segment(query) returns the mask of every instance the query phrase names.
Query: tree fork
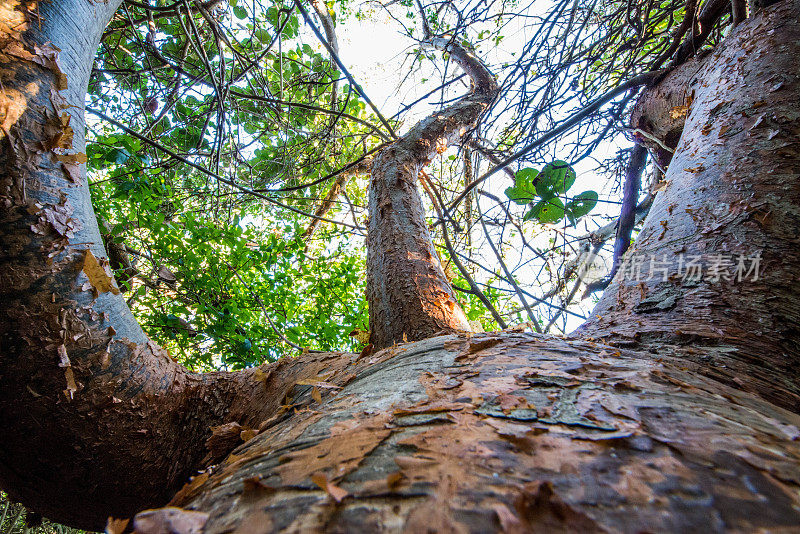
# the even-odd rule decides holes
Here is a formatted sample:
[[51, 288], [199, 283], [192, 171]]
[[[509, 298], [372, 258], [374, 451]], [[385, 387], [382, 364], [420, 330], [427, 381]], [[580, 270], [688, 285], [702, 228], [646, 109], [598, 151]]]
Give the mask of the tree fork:
[[[206, 534], [242, 529], [316, 531], [327, 530], [554, 531], [727, 531], [790, 530], [800, 522], [800, 417], [765, 400], [768, 392], [755, 386], [764, 375], [777, 383], [776, 403], [789, 406], [793, 336], [797, 336], [797, 288], [790, 276], [800, 265], [796, 244], [800, 137], [797, 105], [800, 83], [793, 61], [800, 51], [799, 0], [788, 0], [739, 25], [714, 53], [703, 77], [715, 86], [698, 86], [663, 192], [636, 247], [642, 254], [698, 238], [704, 250], [762, 251], [771, 268], [757, 288], [733, 287], [733, 301], [710, 302], [714, 287], [678, 287], [684, 322], [667, 306], [648, 310], [637, 290], [653, 296], [656, 288], [633, 286], [619, 274], [585, 333], [628, 346], [622, 348], [586, 340], [509, 333], [442, 337], [384, 350], [367, 358], [315, 354], [240, 373], [189, 374], [145, 338], [117, 294], [85, 288], [86, 246], [102, 261], [102, 245], [89, 202], [86, 180], [61, 167], [52, 151], [38, 151], [37, 142], [52, 142], [46, 125], [58, 119], [51, 92], [57, 77], [12, 46], [25, 30], [24, 10], [2, 5], [3, 83], [0, 195], [0, 327], [0, 422], [8, 432], [0, 444], [0, 487], [52, 519], [99, 530], [108, 515], [127, 516], [136, 508], [156, 505], [201, 462], [209, 425], [236, 421], [261, 431], [221, 463], [202, 472], [173, 497], [172, 504], [199, 512]], [[81, 108], [95, 43], [116, 6], [75, 0], [42, 3], [42, 31], [34, 22], [26, 33], [28, 55], [49, 41], [61, 48], [61, 68], [71, 85], [65, 101]], [[315, 399], [310, 386], [294, 385], [324, 368], [335, 371], [330, 381], [342, 389]], [[72, 117], [75, 151], [83, 150], [83, 121], [74, 107], [65, 109]], [[717, 220], [719, 202], [737, 207], [733, 220]], [[288, 393], [302, 407], [294, 414], [277, 407]], [[743, 383], [718, 373], [733, 362]], [[711, 114], [732, 123], [719, 122], [703, 135]], [[671, 326], [689, 331], [693, 345]], [[663, 329], [647, 313], [661, 314]], [[95, 283], [104, 279], [90, 264]]]

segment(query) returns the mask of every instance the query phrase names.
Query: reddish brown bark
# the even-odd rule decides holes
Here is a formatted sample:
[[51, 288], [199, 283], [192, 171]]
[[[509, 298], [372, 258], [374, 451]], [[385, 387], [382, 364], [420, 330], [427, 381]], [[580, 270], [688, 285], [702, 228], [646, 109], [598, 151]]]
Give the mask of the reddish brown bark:
[[[143, 507], [166, 502], [191, 473], [200, 467], [211, 426], [234, 421], [254, 427], [277, 411], [283, 396], [302, 373], [317, 374], [322, 364], [307, 368], [286, 362], [275, 369], [229, 374], [198, 375], [187, 372], [144, 335], [103, 266], [107, 263], [81, 166], [71, 163], [84, 151], [82, 107], [91, 60], [101, 33], [116, 5], [75, 0], [34, 4], [5, 1], [0, 8], [0, 57], [3, 94], [0, 103], [0, 406], [0, 423], [6, 434], [0, 442], [0, 488], [42, 514], [75, 525], [99, 529], [109, 515], [129, 515]], [[67, 117], [75, 138], [70, 140], [63, 116]], [[41, 16], [42, 30], [33, 15]]]
[[399, 140], [379, 153], [373, 162], [369, 191], [369, 214], [367, 272], [367, 297], [369, 304], [370, 342], [378, 349], [397, 343], [424, 339], [441, 332], [470, 331], [469, 324], [442, 269], [429, 234], [417, 185], [418, 174], [429, 161], [472, 127], [496, 96], [498, 88], [493, 77], [479, 60], [458, 45], [436, 38], [434, 45], [448, 52], [472, 79], [473, 87], [469, 94], [453, 105], [427, 118], [415, 126]]
[[[0, 420], [0, 486], [25, 503], [59, 521], [100, 529], [107, 515], [128, 515], [136, 508], [161, 504], [210, 451], [213, 462], [240, 438], [252, 438], [189, 482], [171, 501], [177, 508], [138, 515], [137, 528], [171, 525], [177, 533], [200, 527], [206, 532], [332, 531], [487, 532], [791, 531], [800, 521], [800, 416], [781, 407], [796, 410], [797, 286], [790, 274], [800, 267], [797, 249], [800, 145], [797, 105], [800, 83], [793, 61], [800, 51], [800, 0], [789, 0], [740, 25], [706, 62], [662, 193], [638, 241], [635, 252], [762, 252], [766, 267], [759, 283], [728, 286], [634, 283], [619, 275], [583, 333], [624, 347], [587, 340], [507, 333], [439, 337], [387, 349], [372, 356], [313, 354], [236, 374], [191, 375], [145, 338], [104, 275], [86, 264], [86, 247], [102, 259], [102, 244], [89, 206], [86, 180], [62, 167], [50, 148], [58, 98], [50, 95], [56, 79], [51, 69], [7, 52], [22, 38], [13, 19], [20, 11], [3, 5], [3, 90], [0, 162], [0, 315]], [[114, 6], [64, 0], [40, 5], [46, 24], [27, 33], [29, 53], [49, 40], [62, 47], [61, 66], [71, 84], [65, 101], [81, 105], [92, 48]], [[409, 187], [424, 148], [401, 143], [390, 152], [403, 157], [393, 171]], [[73, 113], [74, 147], [82, 151], [82, 117]], [[203, 445], [212, 425], [220, 425], [208, 451]], [[386, 258], [409, 262], [391, 249]], [[392, 243], [370, 237], [372, 247]]]
[[[634, 126], [645, 129], [675, 150], [665, 179], [669, 186], [657, 198], [628, 258], [633, 266], [641, 260], [642, 280], [620, 275], [605, 292], [590, 321], [580, 329], [580, 334], [621, 342], [691, 343], [699, 351], [695, 359], [709, 376], [760, 395], [793, 411], [800, 405], [800, 286], [796, 283], [800, 254], [800, 219], [796, 214], [800, 199], [800, 110], [797, 105], [800, 88], [796, 66], [797, 53], [788, 50], [800, 37], [796, 12], [782, 20], [772, 15], [770, 21], [737, 26], [724, 47], [704, 59], [684, 65], [655, 88], [644, 93], [634, 117]], [[761, 255], [761, 272], [758, 280], [728, 281], [688, 280], [679, 272], [680, 262], [698, 255], [705, 270], [713, 265], [716, 256], [749, 258]], [[651, 257], [666, 271], [651, 272]], [[789, 11], [794, 2], [784, 2], [783, 11]]]

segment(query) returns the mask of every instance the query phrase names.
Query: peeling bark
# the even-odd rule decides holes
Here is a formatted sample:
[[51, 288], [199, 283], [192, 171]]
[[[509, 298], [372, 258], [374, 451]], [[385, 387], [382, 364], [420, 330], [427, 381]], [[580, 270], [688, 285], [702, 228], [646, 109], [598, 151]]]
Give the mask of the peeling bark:
[[[205, 533], [410, 531], [469, 532], [792, 531], [800, 521], [800, 417], [797, 413], [798, 300], [800, 173], [800, 78], [793, 63], [800, 49], [800, 0], [787, 0], [742, 23], [704, 63], [667, 178], [632, 253], [762, 253], [765, 270], [757, 283], [690, 285], [671, 275], [666, 283], [636, 283], [619, 274], [578, 339], [510, 333], [448, 335], [388, 348], [372, 355], [310, 354], [243, 372], [194, 375], [185, 371], [142, 334], [110, 280], [83, 173], [61, 165], [54, 151], [54, 124], [61, 124], [58, 90], [64, 72], [70, 84], [62, 102], [81, 106], [93, 48], [115, 6], [77, 0], [42, 3], [43, 29], [25, 29], [23, 10], [0, 5], [3, 98], [0, 146], [0, 405], [0, 485], [12, 497], [56, 520], [99, 530], [109, 515], [126, 517], [139, 509], [170, 503], [172, 507], [138, 514], [135, 528]], [[420, 166], [433, 155], [436, 138], [450, 140], [479, 115], [491, 99], [478, 82], [471, 96], [418, 126], [378, 157], [370, 191], [376, 214], [370, 228], [372, 280], [386, 305], [376, 318], [386, 322], [395, 313], [405, 328], [383, 338], [388, 346], [410, 324], [404, 312], [426, 317], [412, 338], [438, 326], [436, 315], [404, 302], [407, 285], [392, 290], [386, 275], [433, 272], [415, 181]], [[62, 108], [72, 115], [74, 153], [83, 151], [83, 117], [73, 108]], [[58, 69], [44, 46], [48, 40], [62, 48]], [[238, 441], [243, 443], [219, 463], [207, 467]], [[393, 228], [407, 231], [414, 238], [403, 242]], [[175, 494], [175, 488], [200, 469], [204, 469]], [[439, 291], [437, 274], [425, 291]]]
[[378, 349], [402, 342], [424, 339], [442, 332], [470, 331], [469, 324], [441, 267], [429, 234], [417, 185], [418, 172], [438, 153], [467, 132], [496, 97], [498, 87], [493, 77], [479, 60], [458, 45], [443, 39], [435, 39], [432, 45], [449, 53], [471, 78], [473, 86], [469, 94], [453, 105], [420, 122], [398, 141], [379, 152], [373, 163], [369, 191], [369, 212], [367, 272], [367, 297], [369, 304], [370, 342]]
[[[141, 508], [166, 503], [188, 476], [200, 468], [211, 426], [233, 421], [255, 427], [278, 410], [285, 392], [302, 373], [317, 374], [321, 366], [301, 367], [291, 363], [238, 373], [191, 374], [173, 361], [168, 354], [146, 337], [128, 309], [112, 277], [93, 211], [80, 155], [84, 152], [83, 102], [92, 58], [102, 31], [119, 3], [72, 1], [46, 2], [31, 11], [17, 1], [0, 5], [0, 57], [3, 94], [0, 104], [0, 347], [0, 424], [8, 434], [0, 443], [0, 486], [10, 497], [53, 519], [90, 529], [102, 529], [108, 515], [129, 516]], [[27, 20], [33, 12], [41, 15], [42, 27]]]
[[[797, 178], [800, 174], [800, 85], [796, 65], [800, 39], [796, 2], [784, 2], [778, 10], [767, 10], [734, 29], [725, 44], [705, 59], [685, 65], [643, 95], [634, 114], [635, 126], [648, 128], [670, 115], [671, 128], [651, 127], [651, 133], [682, 131], [665, 178], [668, 187], [657, 198], [628, 258], [632, 262], [642, 260], [642, 280], [634, 280], [630, 273], [621, 273], [607, 290], [580, 334], [621, 342], [660, 341], [717, 347], [707, 355], [700, 347], [695, 359], [709, 376], [756, 394], [794, 411], [800, 404], [800, 286], [795, 282], [800, 258], [797, 238], [800, 234], [800, 190]], [[716, 255], [751, 257], [761, 254], [761, 274], [757, 281], [692, 281], [680, 276], [680, 260], [698, 256], [707, 269]], [[652, 257], [667, 271], [666, 279], [649, 264]]]
[[[170, 504], [210, 514], [205, 533], [246, 532], [751, 532], [762, 529], [792, 529], [800, 520], [800, 466], [799, 417], [757, 398], [686, 369], [682, 347], [663, 345], [656, 360], [651, 353], [618, 349], [597, 343], [538, 335], [501, 333], [440, 337], [384, 350], [375, 355], [368, 371], [316, 402], [308, 391], [296, 398], [298, 412], [243, 444], [227, 460], [190, 482]], [[310, 479], [315, 473], [339, 490], [335, 493], [321, 488]]]

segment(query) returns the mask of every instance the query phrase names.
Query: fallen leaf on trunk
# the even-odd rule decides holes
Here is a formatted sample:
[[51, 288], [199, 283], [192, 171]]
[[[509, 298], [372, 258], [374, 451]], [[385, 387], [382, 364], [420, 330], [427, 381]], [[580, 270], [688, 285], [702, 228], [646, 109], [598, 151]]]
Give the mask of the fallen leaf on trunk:
[[207, 513], [182, 509], [174, 507], [167, 507], [158, 509], [146, 510], [136, 515], [134, 519], [134, 530], [139, 534], [201, 534], [209, 516]]
[[320, 473], [312, 476], [311, 479], [316, 485], [322, 489], [338, 503], [342, 501], [349, 493], [349, 492], [339, 487], [332, 484], [328, 479], [326, 475]]
[[88, 278], [89, 282], [95, 293], [95, 297], [102, 293], [110, 291], [115, 295], [121, 294], [112, 277], [104, 268], [90, 250], [86, 249], [83, 267], [83, 271]]

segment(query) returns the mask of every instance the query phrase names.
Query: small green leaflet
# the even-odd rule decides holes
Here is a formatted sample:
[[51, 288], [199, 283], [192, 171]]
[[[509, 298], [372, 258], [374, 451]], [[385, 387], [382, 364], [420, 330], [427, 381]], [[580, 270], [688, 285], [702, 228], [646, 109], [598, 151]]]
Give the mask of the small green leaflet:
[[249, 16], [246, 9], [238, 5], [233, 7], [233, 12], [236, 17], [241, 20], [245, 19]]
[[536, 186], [536, 193], [543, 199], [553, 198], [560, 194], [566, 193], [576, 180], [576, 174], [574, 170], [568, 163], [561, 160], [557, 160], [546, 165], [539, 174]]
[[596, 205], [599, 197], [595, 191], [590, 190], [582, 192], [566, 204], [565, 210], [571, 213], [576, 219], [589, 213]]
[[520, 205], [525, 205], [535, 200], [536, 192], [536, 188], [534, 183], [539, 173], [538, 169], [528, 168], [518, 170], [515, 176], [515, 186], [507, 188], [505, 191], [506, 196], [514, 202]]
[[523, 220], [527, 221], [533, 218], [544, 224], [552, 223], [556, 223], [564, 217], [565, 211], [565, 207], [562, 201], [558, 197], [552, 198], [540, 201], [533, 206], [531, 210], [526, 213]]

